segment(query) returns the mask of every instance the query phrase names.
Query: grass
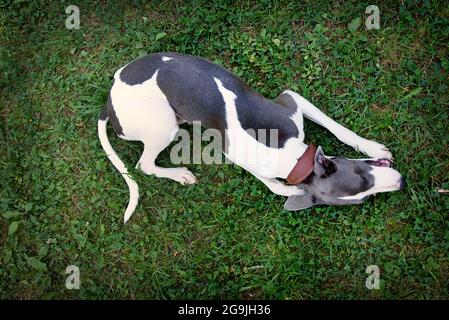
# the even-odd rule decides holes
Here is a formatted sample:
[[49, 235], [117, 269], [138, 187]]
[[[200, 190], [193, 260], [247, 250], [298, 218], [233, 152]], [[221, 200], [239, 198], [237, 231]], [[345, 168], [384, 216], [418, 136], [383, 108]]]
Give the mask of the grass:
[[[200, 298], [272, 299], [447, 299], [449, 295], [449, 195], [435, 191], [449, 188], [448, 133], [449, 110], [448, 71], [449, 7], [440, 1], [379, 2], [381, 30], [364, 30], [365, 8], [372, 3], [355, 1], [319, 2], [237, 1], [153, 2], [77, 1], [81, 14], [81, 30], [65, 29], [65, 7], [73, 3], [42, 1], [5, 1], [0, 12], [0, 64], [2, 69], [0, 103], [0, 299]], [[105, 156], [96, 135], [96, 120], [107, 96], [114, 71], [142, 54], [169, 50], [203, 56], [230, 69], [269, 99], [286, 89], [296, 90], [344, 125], [363, 136], [387, 144], [396, 159], [395, 166], [408, 179], [408, 188], [401, 192], [379, 195], [359, 206], [324, 206], [291, 213], [281, 209], [286, 198], [274, 195], [252, 175], [233, 165], [189, 165], [200, 183], [188, 187], [133, 171], [141, 190], [140, 204], [128, 225], [121, 224], [128, 197], [127, 185]], [[306, 122], [306, 141], [320, 144], [328, 155], [362, 156], [317, 126]], [[121, 158], [132, 168], [140, 156], [141, 144], [122, 141], [110, 132], [110, 139]], [[365, 289], [366, 266], [377, 264], [381, 271], [381, 290]], [[65, 289], [66, 266], [77, 265], [81, 273], [81, 290]], [[358, 17], [362, 22], [358, 29], [350, 32], [348, 24]], [[169, 166], [169, 149], [160, 156], [160, 164]]]

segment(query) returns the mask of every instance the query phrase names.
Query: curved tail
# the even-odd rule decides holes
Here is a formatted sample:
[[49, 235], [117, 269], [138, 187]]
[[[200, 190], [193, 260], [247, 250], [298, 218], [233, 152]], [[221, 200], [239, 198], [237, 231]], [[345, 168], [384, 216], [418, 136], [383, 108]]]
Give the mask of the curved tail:
[[126, 223], [129, 219], [133, 213], [138, 203], [139, 194], [138, 189], [138, 185], [130, 176], [125, 165], [118, 156], [112, 147], [109, 141], [107, 134], [106, 126], [108, 121], [107, 111], [103, 110], [98, 121], [98, 134], [101, 144], [107, 155], [109, 159], [121, 174], [125, 180], [127, 184], [129, 189], [130, 197], [129, 202], [124, 215], [124, 223]]

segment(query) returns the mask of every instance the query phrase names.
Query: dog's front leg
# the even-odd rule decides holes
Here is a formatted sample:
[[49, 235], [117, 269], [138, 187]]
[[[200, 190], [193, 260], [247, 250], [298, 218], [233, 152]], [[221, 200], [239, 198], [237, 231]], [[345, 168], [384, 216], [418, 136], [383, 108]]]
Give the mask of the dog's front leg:
[[296, 186], [292, 185], [287, 185], [284, 183], [280, 181], [275, 178], [267, 178], [259, 176], [253, 173], [252, 174], [261, 181], [274, 193], [278, 195], [285, 196], [299, 195], [303, 195], [305, 194], [304, 190], [301, 189]]
[[326, 128], [341, 141], [357, 150], [362, 152], [373, 158], [383, 158], [392, 159], [392, 156], [389, 150], [382, 144], [361, 137], [352, 131], [343, 126], [325, 114], [306, 99], [297, 93], [289, 90], [288, 90], [283, 93], [285, 94], [289, 94], [301, 110], [304, 116], [310, 120]]

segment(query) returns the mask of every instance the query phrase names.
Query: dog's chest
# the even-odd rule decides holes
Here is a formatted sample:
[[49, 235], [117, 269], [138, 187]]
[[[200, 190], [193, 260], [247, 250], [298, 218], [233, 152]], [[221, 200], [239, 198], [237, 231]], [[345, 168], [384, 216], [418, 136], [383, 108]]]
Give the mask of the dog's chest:
[[[250, 130], [243, 128], [240, 122], [236, 106], [236, 96], [232, 91], [225, 88], [219, 79], [213, 78], [223, 98], [225, 111], [225, 117], [227, 125], [226, 134], [227, 148], [226, 146], [225, 154], [230, 160], [249, 171], [261, 176], [268, 177], [278, 177], [285, 178], [296, 163], [297, 159], [304, 151], [305, 146], [302, 142], [303, 133], [291, 137], [284, 142], [282, 146], [278, 146], [279, 130], [275, 128], [260, 128], [256, 130]], [[255, 135], [257, 130], [257, 138]]]

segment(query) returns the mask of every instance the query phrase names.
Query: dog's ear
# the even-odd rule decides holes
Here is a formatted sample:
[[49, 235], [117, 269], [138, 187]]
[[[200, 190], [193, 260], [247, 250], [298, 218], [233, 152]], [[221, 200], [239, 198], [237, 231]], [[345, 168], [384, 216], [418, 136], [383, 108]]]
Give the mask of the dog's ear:
[[289, 196], [287, 200], [284, 205], [284, 209], [285, 209], [289, 211], [293, 211], [302, 210], [313, 206], [319, 203], [318, 199], [313, 195], [309, 193], [304, 194], [306, 195], [297, 195]]
[[336, 164], [326, 157], [321, 147], [318, 147], [318, 148], [315, 154], [314, 163], [314, 172], [316, 176], [321, 178], [324, 177], [330, 176], [332, 174], [336, 171]]

